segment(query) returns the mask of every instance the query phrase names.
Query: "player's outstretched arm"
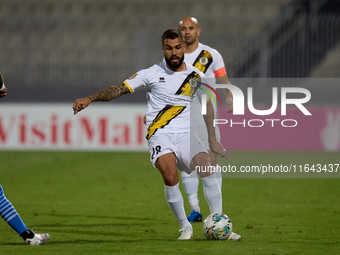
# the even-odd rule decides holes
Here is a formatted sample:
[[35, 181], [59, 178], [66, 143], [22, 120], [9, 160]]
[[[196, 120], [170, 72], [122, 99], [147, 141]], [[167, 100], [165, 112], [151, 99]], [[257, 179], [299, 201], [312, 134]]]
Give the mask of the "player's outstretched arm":
[[7, 89], [4, 84], [1, 73], [0, 74], [0, 98], [2, 98], [7, 95]]
[[214, 110], [212, 105], [211, 100], [207, 102], [207, 114], [203, 116], [207, 127], [208, 135], [209, 146], [211, 151], [224, 157], [228, 159], [229, 159], [229, 154], [219, 142], [217, 142], [216, 138], [215, 127], [213, 126], [214, 118]]
[[125, 94], [130, 93], [130, 91], [127, 86], [123, 83], [122, 84], [115, 86], [111, 86], [100, 91], [90, 96], [76, 100], [73, 106], [74, 114], [76, 114], [87, 107], [91, 102], [98, 101], [109, 101], [121, 96], [121, 95]]

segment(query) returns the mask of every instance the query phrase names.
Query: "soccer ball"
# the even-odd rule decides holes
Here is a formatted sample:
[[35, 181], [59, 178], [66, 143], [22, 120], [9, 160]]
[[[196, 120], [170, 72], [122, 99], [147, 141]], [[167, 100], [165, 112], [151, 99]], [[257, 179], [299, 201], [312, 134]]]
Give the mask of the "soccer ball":
[[205, 218], [203, 226], [203, 232], [207, 239], [214, 240], [226, 240], [231, 235], [232, 231], [232, 223], [228, 216], [222, 213], [213, 213], [211, 214]]

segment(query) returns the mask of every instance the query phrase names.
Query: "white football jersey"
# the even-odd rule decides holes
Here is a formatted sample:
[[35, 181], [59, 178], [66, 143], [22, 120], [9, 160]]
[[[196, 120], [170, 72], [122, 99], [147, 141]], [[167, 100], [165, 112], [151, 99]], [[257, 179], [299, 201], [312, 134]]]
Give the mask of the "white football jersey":
[[[215, 82], [215, 78], [217, 78], [227, 74], [222, 56], [218, 51], [206, 45], [199, 43], [197, 49], [191, 53], [185, 53], [185, 57], [184, 60], [192, 65], [205, 74], [206, 78], [210, 78], [207, 82]], [[208, 135], [206, 131], [205, 123], [202, 121], [198, 123], [199, 135], [206, 144], [208, 149]], [[216, 103], [217, 101], [216, 96], [213, 92], [213, 100], [212, 104], [214, 109], [215, 118], [218, 118], [217, 113], [217, 107]], [[220, 131], [218, 125], [215, 127], [215, 131], [217, 139], [220, 143]], [[200, 119], [200, 117], [198, 116], [195, 118]], [[214, 80], [209, 80], [213, 78]]]
[[146, 123], [148, 127], [148, 132], [146, 138], [148, 139], [155, 133], [171, 133], [190, 132], [190, 124], [192, 121], [190, 117], [191, 106], [194, 105], [200, 113], [201, 108], [197, 98], [204, 92], [198, 88], [202, 78], [205, 78], [204, 74], [194, 67], [186, 63], [186, 71], [174, 72], [167, 67], [165, 61], [164, 61], [149, 68], [141, 70], [123, 82], [129, 89], [131, 93], [138, 88], [143, 87], [147, 90], [148, 107], [146, 117]]
[[221, 77], [221, 76], [226, 74], [226, 71], [224, 62], [222, 57], [218, 51], [208, 46], [201, 43], [199, 43], [198, 48], [194, 51], [193, 52], [188, 54], [186, 52], [184, 60], [195, 67], [203, 73], [204, 73], [207, 78], [216, 78]]

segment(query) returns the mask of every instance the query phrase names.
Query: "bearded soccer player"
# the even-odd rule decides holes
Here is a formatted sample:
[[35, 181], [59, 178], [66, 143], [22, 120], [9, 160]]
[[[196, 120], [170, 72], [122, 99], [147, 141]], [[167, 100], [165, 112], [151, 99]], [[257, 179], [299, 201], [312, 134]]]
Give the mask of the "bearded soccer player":
[[[199, 42], [198, 38], [201, 32], [197, 19], [192, 17], [186, 17], [181, 20], [179, 24], [179, 28], [184, 36], [186, 44], [185, 57], [185, 62], [191, 64], [204, 73], [207, 78], [217, 78], [222, 82], [226, 84], [229, 83], [223, 59], [218, 51], [210, 47]], [[191, 222], [198, 222], [202, 221], [202, 216], [199, 205], [198, 192], [199, 181], [195, 172], [192, 172], [191, 175], [183, 171], [182, 173], [182, 182], [192, 210], [187, 219]], [[229, 90], [225, 90], [226, 96], [226, 101], [229, 107], [228, 113], [232, 111], [233, 104], [231, 92]], [[212, 166], [218, 166], [218, 155], [210, 150], [208, 149], [210, 155]], [[207, 143], [207, 138], [204, 130], [205, 126], [201, 125], [199, 128], [201, 129], [200, 136], [203, 142]], [[217, 140], [220, 143], [220, 133], [218, 125], [215, 128]], [[219, 186], [222, 185], [221, 173], [218, 173]], [[217, 116], [217, 107], [213, 104], [215, 116]], [[209, 148], [208, 144], [206, 148]]]
[[[5, 196], [3, 190], [2, 186], [0, 184], [0, 215], [7, 223], [14, 230], [22, 237], [26, 244], [33, 245], [42, 245], [50, 238], [49, 234], [36, 234], [32, 231], [28, 229], [11, 203]], [[3, 81], [1, 73], [0, 74], [0, 99], [7, 95], [7, 89]]]
[[[143, 87], [147, 90], [148, 106], [146, 118], [148, 144], [152, 163], [159, 171], [163, 178], [165, 197], [168, 204], [179, 223], [181, 235], [178, 239], [183, 240], [191, 239], [193, 235], [192, 225], [187, 219], [185, 214], [182, 195], [179, 188], [179, 178], [176, 164], [178, 160], [189, 169], [195, 169], [196, 166], [203, 167], [211, 167], [209, 155], [204, 145], [198, 137], [190, 135], [190, 111], [193, 100], [197, 100], [197, 89], [193, 89], [190, 85], [199, 83], [204, 76], [199, 70], [184, 62], [185, 43], [182, 33], [177, 29], [167, 29], [162, 36], [162, 47], [165, 60], [146, 69], [141, 70], [118, 86], [112, 86], [90, 96], [76, 100], [73, 106], [74, 115], [85, 108], [93, 101], [108, 101], [125, 94], [132, 93], [137, 89]], [[205, 196], [211, 212], [222, 212], [222, 197], [218, 182], [213, 173], [209, 172], [198, 171], [198, 175], [202, 179]], [[207, 113], [205, 119], [209, 135], [210, 149], [223, 157], [228, 157], [228, 154], [221, 144], [217, 142], [213, 125], [213, 110], [210, 100], [207, 104]]]

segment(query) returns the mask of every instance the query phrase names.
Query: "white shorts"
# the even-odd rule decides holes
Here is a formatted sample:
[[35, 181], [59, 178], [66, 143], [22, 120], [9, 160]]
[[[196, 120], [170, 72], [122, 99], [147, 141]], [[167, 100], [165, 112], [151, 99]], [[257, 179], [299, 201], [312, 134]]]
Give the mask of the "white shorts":
[[188, 132], [183, 133], [157, 133], [152, 136], [148, 141], [149, 150], [150, 154], [150, 160], [155, 168], [156, 159], [165, 154], [172, 153], [176, 154], [177, 161], [177, 165], [180, 171], [184, 171], [191, 172], [190, 168], [190, 164], [194, 156], [201, 152], [208, 153], [204, 144], [201, 140], [196, 134]]

